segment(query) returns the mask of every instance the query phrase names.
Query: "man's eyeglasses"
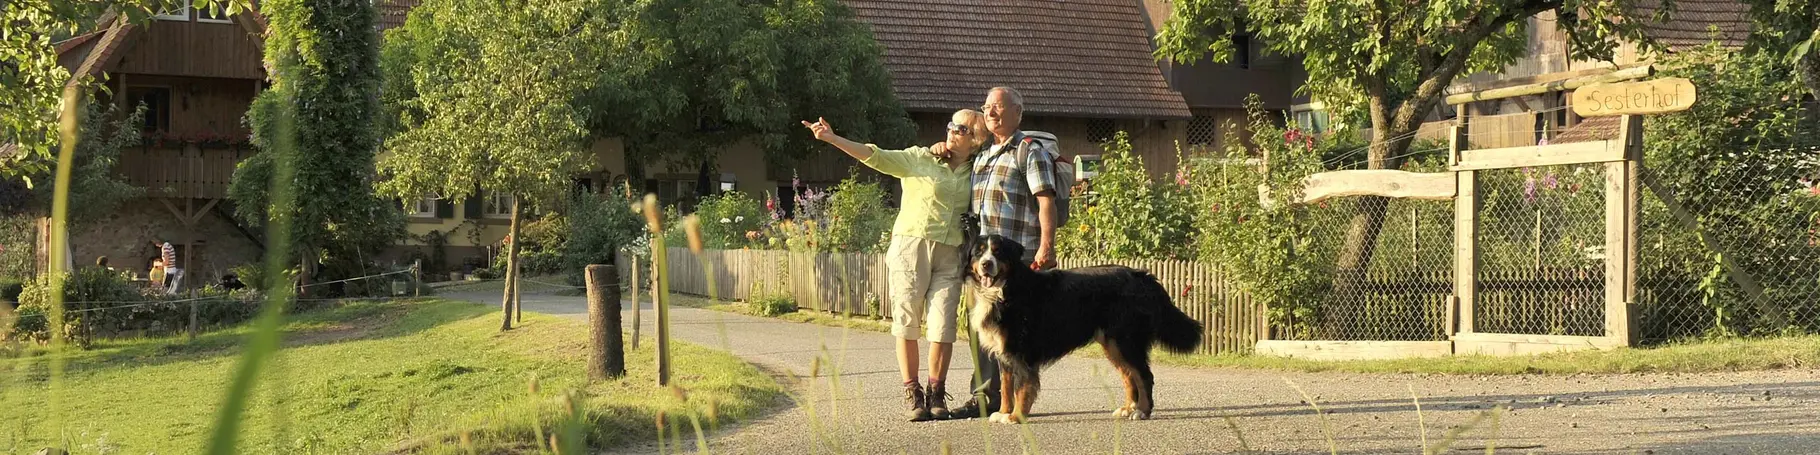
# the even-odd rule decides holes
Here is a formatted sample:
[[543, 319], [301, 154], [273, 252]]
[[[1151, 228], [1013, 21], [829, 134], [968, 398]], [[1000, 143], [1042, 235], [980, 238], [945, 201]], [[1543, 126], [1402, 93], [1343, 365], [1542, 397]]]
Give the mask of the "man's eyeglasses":
[[998, 104], [987, 104], [980, 107], [981, 112], [991, 112], [995, 110], [1000, 111], [1004, 111], [1009, 109], [1012, 105], [1002, 104]]
[[947, 131], [954, 132], [965, 135], [970, 133], [970, 130], [968, 126], [959, 124], [953, 122], [949, 122], [947, 126]]

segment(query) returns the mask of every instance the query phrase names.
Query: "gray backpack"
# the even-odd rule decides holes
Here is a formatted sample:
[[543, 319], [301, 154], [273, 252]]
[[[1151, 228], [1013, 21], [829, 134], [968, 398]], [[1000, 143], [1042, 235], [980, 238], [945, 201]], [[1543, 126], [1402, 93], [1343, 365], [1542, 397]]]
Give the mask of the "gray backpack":
[[1072, 189], [1076, 181], [1076, 169], [1072, 160], [1061, 155], [1059, 151], [1059, 140], [1049, 132], [1023, 130], [1024, 138], [1018, 145], [1017, 159], [1021, 166], [1026, 161], [1033, 143], [1041, 150], [1049, 154], [1053, 164], [1053, 180], [1056, 186], [1055, 208], [1057, 217], [1055, 227], [1058, 229], [1067, 224], [1070, 217], [1070, 202]]

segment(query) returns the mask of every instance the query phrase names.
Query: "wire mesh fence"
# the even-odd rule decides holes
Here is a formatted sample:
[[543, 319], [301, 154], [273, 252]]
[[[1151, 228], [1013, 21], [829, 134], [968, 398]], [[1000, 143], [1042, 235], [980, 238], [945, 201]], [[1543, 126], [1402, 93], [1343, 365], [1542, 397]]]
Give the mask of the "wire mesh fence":
[[[1358, 198], [1311, 209], [1310, 219], [1316, 224], [1309, 254], [1332, 258], [1336, 264], [1334, 282], [1319, 295], [1312, 321], [1306, 321], [1307, 331], [1288, 331], [1312, 339], [1335, 340], [1444, 340], [1448, 338], [1447, 312], [1452, 292], [1453, 240], [1453, 209], [1450, 202], [1403, 199], [1383, 200], [1383, 208], [1372, 207], [1370, 198]], [[1375, 232], [1370, 231], [1370, 216], [1381, 217]], [[1362, 271], [1347, 264], [1364, 263]], [[1369, 242], [1368, 252], [1358, 246]], [[1363, 254], [1365, 259], [1346, 260]], [[1370, 213], [1381, 210], [1381, 216]]]
[[1494, 170], [1477, 172], [1481, 201], [1478, 243], [1480, 251], [1477, 300], [1472, 307], [1474, 332], [1549, 335], [1604, 336], [1605, 319], [1605, 166], [1596, 164]]
[[1820, 330], [1820, 185], [1820, 149], [1764, 149], [1734, 152], [1714, 159], [1713, 166], [1688, 167], [1645, 165], [1640, 237], [1641, 257], [1637, 306], [1640, 337], [1647, 342], [1707, 336], [1767, 335], [1795, 332], [1812, 333]]

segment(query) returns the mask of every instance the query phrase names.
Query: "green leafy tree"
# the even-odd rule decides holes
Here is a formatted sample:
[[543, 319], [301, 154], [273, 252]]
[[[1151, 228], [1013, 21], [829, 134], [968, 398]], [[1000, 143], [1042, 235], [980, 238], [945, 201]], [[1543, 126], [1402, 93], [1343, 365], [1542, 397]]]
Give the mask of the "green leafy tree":
[[[152, 14], [182, 6], [183, 0], [37, 0], [0, 2], [0, 149], [10, 144], [18, 147], [13, 153], [0, 153], [0, 178], [25, 178], [30, 187], [30, 176], [45, 172], [54, 161], [51, 152], [57, 137], [57, 113], [63, 88], [69, 83], [86, 84], [85, 80], [72, 81], [69, 70], [59, 65], [54, 42], [95, 28], [147, 20]], [[248, 0], [196, 0], [197, 8], [225, 5], [230, 14], [237, 14], [249, 5]], [[114, 22], [97, 24], [109, 11], [116, 12]]]
[[[262, 3], [261, 10], [269, 19], [265, 55], [272, 69], [273, 87], [256, 98], [247, 119], [254, 133], [254, 144], [263, 151], [238, 166], [229, 193], [237, 203], [236, 214], [246, 224], [258, 226], [281, 217], [289, 220], [291, 245], [301, 262], [302, 278], [306, 283], [313, 277], [332, 279], [355, 277], [365, 272], [367, 260], [403, 236], [401, 210], [373, 193], [373, 162], [380, 138], [374, 124], [378, 114], [377, 93], [379, 81], [374, 7], [365, 0], [274, 0]], [[295, 169], [282, 175], [294, 190], [295, 200], [283, 204], [270, 195], [279, 161], [294, 163]], [[294, 135], [281, 139], [280, 121], [290, 121]]]
[[[576, 100], [594, 83], [604, 55], [599, 47], [612, 43], [613, 10], [605, 3], [588, 0], [569, 0], [518, 5], [484, 0], [433, 0], [420, 6], [402, 29], [390, 33], [386, 45], [387, 86], [400, 90], [401, 95], [388, 95], [389, 110], [398, 114], [398, 133], [386, 141], [386, 153], [378, 162], [382, 193], [404, 200], [433, 196], [460, 201], [482, 189], [514, 196], [509, 238], [518, 239], [526, 202], [553, 201], [564, 193], [574, 175], [589, 168], [592, 157], [587, 148], [586, 111], [576, 108]], [[507, 282], [502, 307], [506, 314], [502, 329], [510, 329], [520, 242], [512, 241], [507, 248]]]
[[[81, 115], [81, 138], [78, 142], [69, 194], [70, 212], [70, 225], [74, 227], [97, 221], [118, 210], [126, 201], [143, 195], [145, 190], [124, 180], [114, 169], [122, 149], [139, 144], [141, 140], [138, 127], [143, 110], [136, 110], [129, 115], [110, 105], [105, 110], [96, 103], [90, 102], [85, 105]], [[41, 179], [44, 184], [35, 187], [36, 204], [47, 215], [52, 203], [54, 178], [47, 176]]]
[[642, 174], [640, 167], [671, 163], [710, 168], [718, 153], [738, 141], [752, 141], [777, 163], [803, 157], [818, 149], [795, 121], [821, 117], [844, 127], [843, 134], [891, 148], [908, 145], [915, 133], [890, 87], [889, 76], [882, 63], [881, 50], [866, 25], [857, 21], [849, 8], [837, 0], [656, 0], [634, 3], [624, 12], [611, 63], [586, 101], [591, 110], [601, 114], [592, 118], [588, 128], [599, 135], [627, 138], [627, 162], [634, 177]]
[[[1160, 34], [1157, 56], [1190, 63], [1210, 54], [1215, 61], [1227, 61], [1233, 54], [1231, 35], [1242, 30], [1256, 35], [1269, 52], [1300, 57], [1309, 77], [1302, 89], [1343, 116], [1362, 109], [1373, 128], [1367, 161], [1370, 169], [1399, 169], [1417, 129], [1443, 98], [1443, 91], [1461, 74], [1499, 69], [1524, 55], [1528, 18], [1545, 11], [1557, 12], [1557, 25], [1569, 35], [1571, 57], [1609, 60], [1620, 42], [1639, 43], [1646, 51], [1655, 47], [1641, 29], [1648, 19], [1625, 17], [1639, 0], [1425, 0], [1409, 1], [1341, 0], [1322, 2], [1271, 0], [1185, 0], [1174, 2], [1173, 15]], [[1340, 271], [1362, 271], [1368, 265], [1386, 214], [1387, 198], [1361, 198], [1339, 260]]]
[[1820, 3], [1813, 0], [1746, 0], [1750, 4], [1755, 27], [1753, 37], [1756, 45], [1772, 51], [1786, 53], [1786, 59], [1795, 66], [1797, 75], [1801, 78], [1810, 94], [1820, 100]]

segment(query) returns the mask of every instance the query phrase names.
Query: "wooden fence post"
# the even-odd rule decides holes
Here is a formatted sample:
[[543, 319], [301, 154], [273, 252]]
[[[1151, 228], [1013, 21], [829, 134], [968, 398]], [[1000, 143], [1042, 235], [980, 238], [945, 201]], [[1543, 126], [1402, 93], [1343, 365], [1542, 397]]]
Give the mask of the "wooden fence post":
[[194, 296], [194, 290], [189, 293], [190, 300], [189, 307], [188, 341], [194, 342], [197, 337], [199, 329], [199, 309], [196, 300], [193, 300]]
[[603, 380], [625, 375], [623, 340], [619, 307], [620, 292], [616, 268], [612, 265], [591, 264], [586, 269], [588, 316], [590, 327], [590, 352], [587, 369], [589, 380]]
[[[1476, 279], [1479, 263], [1477, 237], [1480, 203], [1476, 170], [1455, 171], [1457, 186], [1455, 202], [1454, 269], [1454, 297], [1448, 309], [1447, 321], [1450, 335], [1475, 332], [1474, 311], [1477, 290]], [[1460, 106], [1458, 122], [1452, 130], [1450, 162], [1458, 164], [1463, 156], [1463, 151], [1470, 147], [1469, 124], [1470, 106]]]
[[641, 283], [639, 272], [640, 266], [638, 258], [633, 254], [624, 254], [629, 264], [630, 280], [628, 287], [631, 298], [632, 319], [631, 328], [631, 348], [636, 350], [639, 345], [641, 319], [640, 300], [639, 295]]

